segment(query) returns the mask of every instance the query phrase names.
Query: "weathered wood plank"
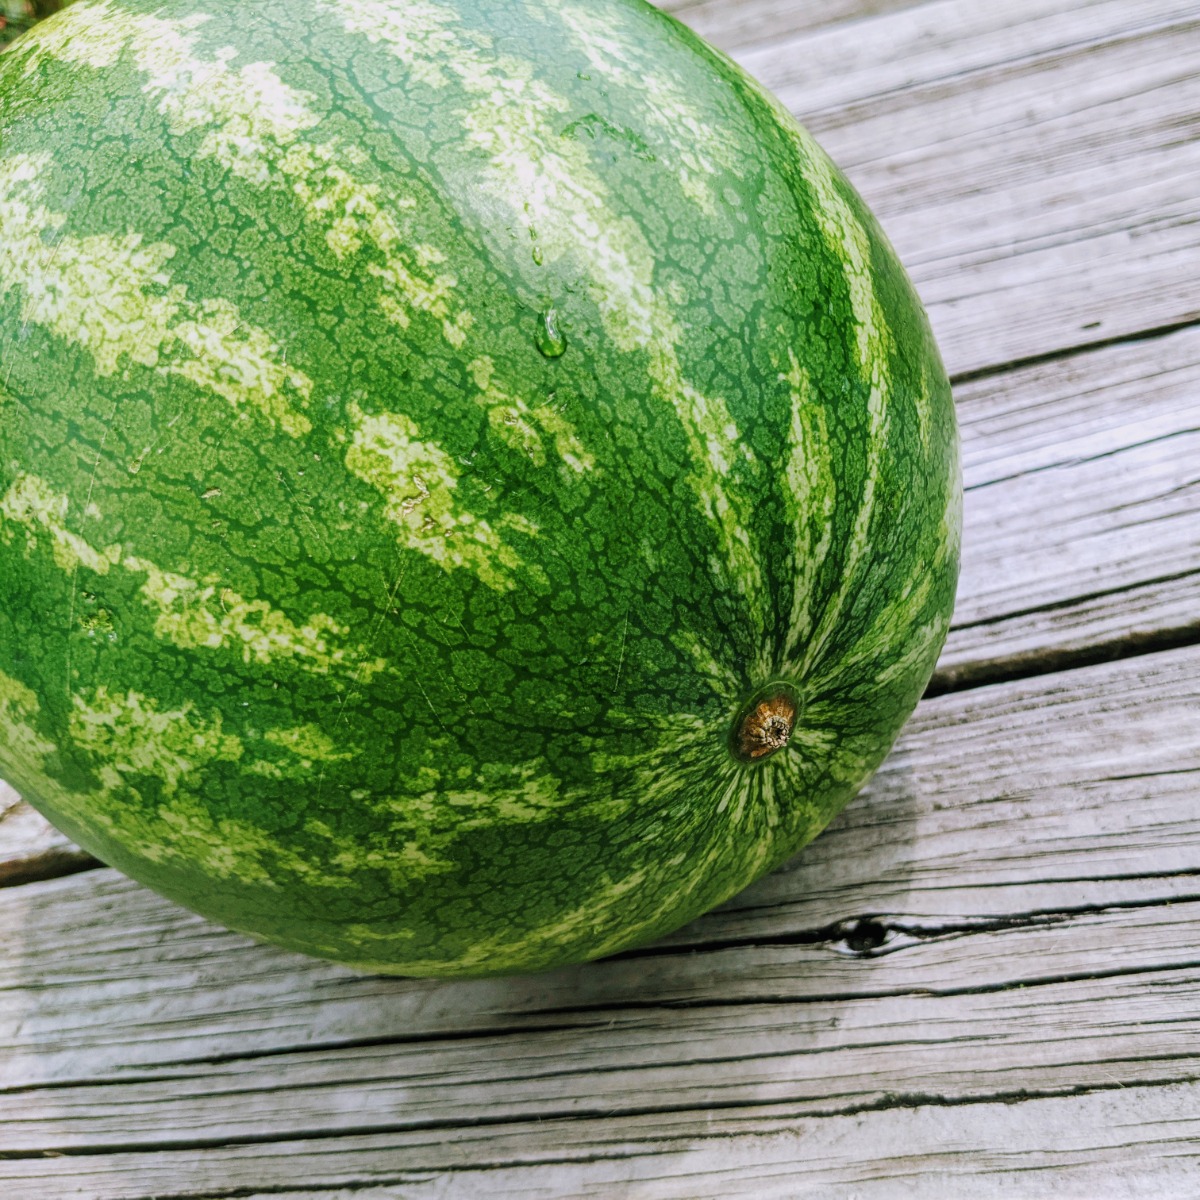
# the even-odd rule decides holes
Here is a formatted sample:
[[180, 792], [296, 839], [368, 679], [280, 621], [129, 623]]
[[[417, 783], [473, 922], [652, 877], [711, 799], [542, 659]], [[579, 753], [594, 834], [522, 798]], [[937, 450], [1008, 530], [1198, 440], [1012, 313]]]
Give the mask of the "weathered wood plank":
[[792, 1114], [786, 1105], [656, 1115], [652, 1128], [644, 1118], [612, 1117], [311, 1139], [198, 1148], [0, 1161], [0, 1181], [24, 1200], [58, 1200], [66, 1194], [93, 1200], [188, 1200], [225, 1195], [308, 1197], [365, 1198], [369, 1200], [476, 1200], [481, 1195], [553, 1200], [707, 1200], [737, 1196], [781, 1200], [804, 1196], [851, 1195], [872, 1200], [969, 1194], [974, 1197], [1057, 1196], [1087, 1200], [1103, 1197], [1174, 1197], [1194, 1194], [1200, 1131], [1200, 1085], [1105, 1088], [1071, 1097], [1004, 1096], [1003, 1101], [931, 1106], [920, 1097], [896, 1097], [902, 1104], [882, 1110], [811, 1118]]
[[1023, 667], [1187, 631], [1200, 636], [1200, 369], [1200, 329], [1185, 330], [1015, 370], [960, 386], [956, 394], [962, 429], [966, 494], [962, 576], [952, 631], [939, 665], [938, 684], [961, 684], [990, 673], [1019, 674]]
[[920, 4], [922, 0], [826, 0], [818, 5], [806, 0], [755, 0], [749, 3], [725, 0], [661, 0], [656, 6], [672, 13], [706, 39], [728, 51], [732, 48], [785, 40], [801, 32], [837, 25], [871, 16], [913, 8]]
[[[183, 1061], [343, 1045], [363, 1039], [410, 1039], [606, 1022], [622, 1007], [652, 1004], [718, 1004], [729, 1000], [811, 1002], [933, 989], [943, 992], [1035, 982], [1046, 978], [1199, 963], [1200, 827], [1195, 820], [1195, 784], [1200, 775], [1200, 647], [939, 697], [922, 705], [885, 769], [840, 820], [790, 865], [655, 949], [606, 963], [520, 980], [441, 982], [372, 979], [264, 947], [217, 929], [107, 871], [0, 891], [0, 1086], [110, 1079]], [[854, 956], [854, 948], [880, 943], [884, 954]]]
[[0, 888], [63, 875], [97, 865], [96, 860], [79, 849], [31, 808], [4, 782], [0, 780]]
[[[501, 1035], [329, 1048], [158, 1068], [100, 1083], [0, 1092], [0, 1125], [5, 1153], [142, 1148], [390, 1130], [464, 1126], [485, 1122], [647, 1113], [786, 1103], [793, 1114], [841, 1114], [883, 1104], [892, 1091], [962, 1102], [1026, 1089], [1035, 1093], [1193, 1079], [1200, 1076], [1200, 903], [1153, 920], [1129, 911], [1104, 916], [1087, 951], [1070, 946], [1071, 937], [1034, 929], [945, 939], [904, 968], [900, 951], [875, 960], [885, 995], [816, 1004], [762, 999], [795, 991], [812, 1000], [805, 953], [743, 955], [690, 968], [689, 1005], [652, 969], [621, 1005], [583, 1012], [565, 1029], [562, 1018]], [[1169, 944], [1185, 970], [1163, 969], [1163, 946]], [[1048, 983], [1083, 965], [1091, 975]], [[960, 991], [944, 996], [935, 989], [949, 979]], [[1009, 986], [987, 989], [998, 969]], [[885, 994], [890, 981], [912, 994]], [[698, 970], [715, 968], [703, 983]]]
[[[827, 22], [739, 51], [738, 60], [786, 102], [802, 101], [807, 112], [829, 113], [887, 96], [895, 98], [946, 82], [958, 88], [964, 81], [985, 89], [1002, 82], [1012, 68], [1030, 71], [1043, 81], [1031, 99], [1039, 99], [1060, 70], [1071, 69], [1078, 57], [1122, 43], [1137, 45], [1141, 37], [1195, 22], [1196, 10], [1180, 0], [1145, 0], [1134, 7], [1120, 0], [1010, 0], [1005, 6], [985, 5], [976, 0], [927, 0], [917, 3], [890, 5], [873, 14], [858, 8], [855, 21]], [[984, 116], [974, 104], [960, 115], [970, 128]], [[920, 97], [937, 105], [939, 119], [950, 118], [942, 109], [943, 93]], [[928, 138], [908, 138], [905, 145], [928, 145]], [[758, 12], [759, 4], [744, 6], [743, 11]], [[686, 22], [690, 8], [676, 14]]]
[[1191, 67], [1200, 52], [1200, 24], [1191, 0], [1153, 0], [1133, 6], [1120, 1], [1029, 0], [991, 7], [976, 0], [944, 0], [734, 53], [808, 124], [876, 210], [926, 301], [950, 371], [960, 374], [1200, 317], [1200, 201], [1193, 183], [1200, 170], [1200, 77]]

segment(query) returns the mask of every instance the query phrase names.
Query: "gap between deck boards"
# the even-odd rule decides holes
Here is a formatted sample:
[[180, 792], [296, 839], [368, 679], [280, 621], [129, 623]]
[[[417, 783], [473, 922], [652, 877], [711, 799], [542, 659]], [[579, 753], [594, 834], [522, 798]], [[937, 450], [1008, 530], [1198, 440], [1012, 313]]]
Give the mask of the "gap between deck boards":
[[[180, 1138], [172, 1141], [84, 1146], [47, 1147], [26, 1151], [0, 1151], [0, 1162], [132, 1155], [275, 1145], [293, 1142], [314, 1143], [351, 1138], [457, 1130], [496, 1129], [527, 1124], [529, 1117], [497, 1115], [461, 1119], [449, 1118], [412, 1122], [344, 1127], [336, 1130], [299, 1129], [276, 1135], [245, 1134], [227, 1138]], [[1126, 1083], [1117, 1081], [1058, 1087], [1012, 1089], [955, 1097], [923, 1092], [889, 1092], [874, 1100], [824, 1108], [804, 1107], [795, 1114], [799, 1120], [825, 1120], [907, 1109], [961, 1107], [1091, 1095], [1113, 1091], [1179, 1085], [1177, 1076]], [[710, 1104], [678, 1104], [654, 1106], [632, 1104], [617, 1111], [608, 1106], [591, 1111], [574, 1107], [538, 1116], [538, 1124], [563, 1121], [580, 1122], [610, 1117], [638, 1119], [653, 1116], [700, 1114], [713, 1111]], [[763, 1109], [778, 1119], [782, 1106], [778, 1101], [724, 1100], [719, 1107], [723, 1114]], [[229, 1200], [233, 1197], [263, 1195], [275, 1191], [304, 1191], [291, 1185], [285, 1188], [261, 1188], [203, 1193], [203, 1200]], [[525, 1166], [578, 1162], [577, 1157], [541, 1157], [521, 1164]], [[504, 1164], [498, 1163], [456, 1167], [455, 1170], [490, 1171]], [[160, 1191], [145, 1200], [186, 1200], [186, 1194], [173, 1193], [168, 1197]]]

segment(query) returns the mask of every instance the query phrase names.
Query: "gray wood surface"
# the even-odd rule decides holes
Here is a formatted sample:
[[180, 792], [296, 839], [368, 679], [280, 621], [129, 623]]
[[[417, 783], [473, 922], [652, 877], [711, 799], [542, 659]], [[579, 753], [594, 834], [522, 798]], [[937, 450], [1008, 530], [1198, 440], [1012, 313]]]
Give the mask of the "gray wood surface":
[[82, 855], [0, 785], [0, 1196], [32, 1200], [241, 1196], [413, 1198], [961, 1197], [1194, 1197], [1200, 1190], [1200, 237], [1200, 15], [1193, 1], [961, 0], [673, 0], [665, 6], [740, 59], [806, 120], [874, 206], [925, 297], [955, 383], [965, 451], [966, 533], [959, 610], [933, 686], [880, 774], [822, 837], [782, 870], [658, 946], [587, 967], [524, 979], [448, 983], [378, 979], [256, 945], [181, 911]]

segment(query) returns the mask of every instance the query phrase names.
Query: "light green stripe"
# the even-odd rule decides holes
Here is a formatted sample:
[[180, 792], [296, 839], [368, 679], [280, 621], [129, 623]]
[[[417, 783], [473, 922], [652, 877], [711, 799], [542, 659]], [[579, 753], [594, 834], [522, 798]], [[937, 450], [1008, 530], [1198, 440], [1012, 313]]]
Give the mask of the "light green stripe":
[[321, 6], [352, 33], [386, 45], [416, 80], [441, 89], [454, 84], [475, 100], [463, 108], [464, 152], [482, 152], [488, 159], [481, 172], [473, 163], [465, 182], [483, 190], [537, 244], [547, 264], [566, 257], [581, 261], [590, 278], [607, 335], [620, 350], [646, 352], [654, 395], [673, 407], [687, 436], [693, 469], [690, 480], [724, 550], [721, 567], [730, 586], [746, 596], [760, 628], [765, 628], [764, 592], [758, 560], [748, 534], [744, 500], [726, 485], [734, 463], [754, 461], [722, 399], [701, 394], [684, 377], [676, 348], [682, 337], [672, 303], [655, 292], [655, 256], [635, 220], [617, 215], [582, 146], [558, 136], [557, 126], [571, 105], [535, 76], [532, 64], [497, 51], [485, 34], [461, 27], [457, 12], [423, 0], [322, 0]]
[[[55, 564], [70, 575], [82, 567], [102, 576], [115, 569], [147, 576], [139, 591], [144, 603], [156, 612], [155, 635], [183, 649], [231, 650], [240, 653], [244, 661], [265, 664], [285, 660], [317, 675], [346, 670], [368, 679], [387, 667], [383, 659], [370, 659], [363, 647], [337, 647], [334, 641], [345, 638], [349, 631], [325, 614], [316, 613], [299, 626], [264, 600], [249, 601], [214, 578], [201, 582], [166, 570], [142, 556], [127, 553], [119, 543], [99, 548], [67, 527], [69, 500], [35, 475], [20, 474], [0, 500], [0, 540], [10, 543], [16, 536], [24, 536], [26, 554], [35, 552], [41, 539], [48, 540]], [[92, 504], [82, 518], [95, 521], [101, 514]]]
[[335, 138], [313, 145], [300, 136], [318, 127], [321, 117], [310, 105], [310, 98], [286, 84], [269, 63], [255, 62], [234, 67], [237, 52], [232, 46], [204, 59], [193, 50], [199, 28], [215, 18], [201, 14], [174, 21], [132, 12], [109, 0], [70, 9], [48, 26], [40, 26], [20, 45], [29, 55], [30, 70], [43, 58], [104, 70], [113, 67], [122, 51], [128, 50], [146, 81], [144, 88], [178, 137], [200, 130], [204, 135], [194, 157], [216, 160], [233, 175], [257, 187], [283, 187], [297, 199], [310, 223], [325, 229], [325, 240], [335, 256], [345, 259], [370, 245], [382, 260], [367, 267], [382, 285], [381, 307], [392, 321], [407, 328], [413, 312], [425, 312], [438, 320], [449, 343], [460, 348], [472, 321], [469, 313], [452, 308], [455, 275], [440, 268], [447, 258], [439, 248], [417, 242], [406, 229], [403, 214], [416, 206], [412, 199], [363, 181], [358, 175], [366, 160], [361, 151]]
[[90, 353], [97, 376], [113, 376], [126, 365], [141, 365], [165, 376], [177, 375], [220, 397], [237, 409], [252, 408], [293, 437], [308, 433], [312, 424], [295, 406], [306, 404], [313, 385], [304, 373], [286, 365], [280, 348], [268, 333], [244, 320], [228, 300], [191, 300], [186, 287], [173, 283], [167, 268], [177, 249], [166, 243], [146, 244], [140, 235], [73, 237], [58, 232], [67, 220], [38, 203], [46, 158], [22, 155], [0, 160], [0, 227], [4, 238], [0, 253], [0, 296], [16, 289], [22, 297], [21, 320], [41, 326]]
[[946, 507], [943, 517], [937, 561], [938, 565], [949, 563], [957, 564], [960, 560], [964, 501], [960, 439], [954, 436], [950, 441], [950, 452], [947, 456]]
[[[619, 15], [610, 6], [602, 16], [587, 6], [567, 0], [550, 0], [549, 6], [567, 29], [573, 48], [587, 58], [589, 74], [638, 99], [639, 116], [655, 157], [676, 173], [682, 192], [708, 215], [716, 210], [714, 191], [718, 178], [740, 171], [744, 152], [725, 123], [698, 109], [689, 94], [689, 84], [663, 64], [657, 43], [619, 20]], [[537, 5], [525, 5], [527, 11], [537, 12]]]
[[739, 674], [726, 664], [718, 661], [713, 655], [708, 645], [695, 634], [687, 630], [680, 630], [673, 635], [673, 643], [690, 657], [694, 669], [709, 682], [714, 695], [726, 697], [737, 695], [746, 684]]
[[345, 459], [347, 469], [384, 496], [384, 516], [397, 527], [401, 546], [429, 558], [445, 570], [468, 569], [495, 591], [515, 588], [519, 569], [546, 582], [540, 567], [525, 565], [516, 551], [502, 539], [500, 529], [509, 529], [533, 537], [538, 527], [520, 514], [501, 514], [496, 526], [466, 509], [458, 496], [459, 474], [453, 458], [436, 443], [422, 439], [414, 422], [401, 413], [367, 414], [355, 403], [349, 409], [353, 428]]
[[[831, 545], [837, 492], [824, 406], [814, 402], [810, 376], [789, 347], [790, 368], [779, 377], [789, 385], [792, 413], [789, 435], [789, 451], [785, 475], [787, 509], [793, 525], [792, 603], [780, 670], [785, 670], [800, 644], [809, 636], [812, 626], [811, 600], [816, 577]], [[821, 532], [814, 540], [814, 521]]]
[[855, 349], [860, 376], [869, 388], [867, 404], [868, 427], [861, 439], [867, 458], [862, 496], [842, 563], [842, 584], [823, 614], [819, 624], [808, 643], [800, 673], [806, 675], [837, 626], [846, 602], [859, 583], [859, 569], [870, 546], [869, 534], [887, 432], [890, 395], [889, 355], [893, 339], [874, 288], [869, 236], [838, 185], [831, 161], [809, 136], [800, 130], [796, 136], [802, 147], [804, 175], [816, 198], [816, 212], [826, 243], [843, 265], [855, 322]]
[[395, 839], [386, 852], [348, 841], [343, 852], [346, 871], [374, 868], [392, 874], [397, 886], [456, 867], [453, 855], [442, 856], [467, 832], [497, 825], [507, 826], [543, 822], [567, 810], [577, 817], [599, 810], [601, 806], [577, 791], [566, 789], [543, 757], [516, 764], [483, 764], [474, 775], [448, 777], [436, 766], [426, 762], [411, 778], [412, 791], [397, 797], [363, 795], [359, 800], [373, 813], [387, 820]]
[[[119, 544], [97, 549], [81, 536], [72, 532], [65, 526], [70, 501], [66, 495], [56, 493], [40, 478], [31, 474], [20, 474], [13, 482], [0, 500], [0, 540], [10, 544], [17, 535], [17, 528], [23, 529], [26, 555], [36, 552], [40, 535], [49, 537], [54, 562], [63, 572], [73, 573], [81, 566], [97, 574], [104, 575], [121, 560], [122, 552]], [[98, 511], [90, 506], [84, 515], [93, 520]]]
[[862, 664], [879, 658], [881, 646], [905, 646], [904, 654], [886, 667], [879, 666], [873, 675], [876, 685], [882, 687], [893, 679], [903, 676], [932, 646], [935, 638], [944, 637], [949, 621], [948, 613], [930, 624], [920, 625], [917, 619], [925, 612], [938, 575], [925, 560], [918, 559], [907, 579], [895, 588], [888, 602], [878, 609], [869, 627], [863, 632], [854, 649], [844, 655], [821, 678], [826, 685], [840, 678], [859, 678], [862, 674]]

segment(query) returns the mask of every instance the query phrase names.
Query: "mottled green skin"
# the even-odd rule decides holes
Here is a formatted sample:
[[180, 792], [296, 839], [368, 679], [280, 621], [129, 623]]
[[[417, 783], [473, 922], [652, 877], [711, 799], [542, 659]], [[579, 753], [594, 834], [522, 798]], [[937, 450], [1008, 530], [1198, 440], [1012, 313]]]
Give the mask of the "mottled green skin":
[[[0, 197], [17, 250], [0, 248], [0, 720], [0, 773], [81, 845], [167, 896], [233, 928], [306, 952], [397, 974], [499, 974], [594, 958], [660, 936], [733, 895], [817, 834], [878, 766], [927, 683], [948, 624], [958, 566], [959, 476], [951, 394], [922, 310], [891, 249], [857, 196], [743, 72], [671, 19], [634, 0], [452, 0], [431, 18], [422, 4], [359, 5], [364, 29], [421, 10], [420, 70], [398, 24], [390, 40], [345, 28], [345, 10], [300, 0], [84, 2], [40, 26], [0, 60]], [[264, 63], [320, 120], [265, 142], [234, 119], [236, 101], [193, 70], [158, 87], [133, 34], [105, 54], [79, 40], [149, 15], [176, 22], [199, 10], [214, 19], [173, 28], [214, 72]], [[789, 746], [753, 765], [733, 759], [729, 725], [750, 694], [772, 679], [793, 683], [806, 705]], [[284, 144], [330, 151], [397, 221], [403, 243], [374, 234], [333, 245], [330, 154], [274, 170]], [[397, 318], [380, 266], [420, 244], [437, 248], [449, 308], [416, 301]], [[111, 294], [89, 299], [82, 263], [120, 244], [147, 282], [116, 318]], [[635, 71], [604, 74], [588, 56], [575, 13], [612, 32]], [[229, 345], [280, 372], [273, 383], [214, 383]], [[537, 189], [566, 173], [603, 197], [610, 223], [597, 230], [591, 200]], [[546, 141], [547, 164], [498, 164], [503, 137]], [[429, 448], [355, 458], [356, 427]], [[552, 306], [568, 343], [559, 358], [538, 351], [539, 315]], [[506, 108], [488, 90], [517, 60], [532, 73]], [[866, 272], [848, 271], [839, 222], [870, 248]], [[237, 314], [207, 351], [193, 326], [220, 310]], [[620, 244], [643, 266], [627, 288], [603, 247]], [[136, 323], [139, 303], [184, 329], [172, 338]], [[223, 114], [170, 106], [206, 87]], [[273, 644], [258, 637], [269, 604], [281, 631]], [[455, 31], [442, 51], [429, 39], [432, 26]], [[146, 266], [137, 247], [175, 247]]]

